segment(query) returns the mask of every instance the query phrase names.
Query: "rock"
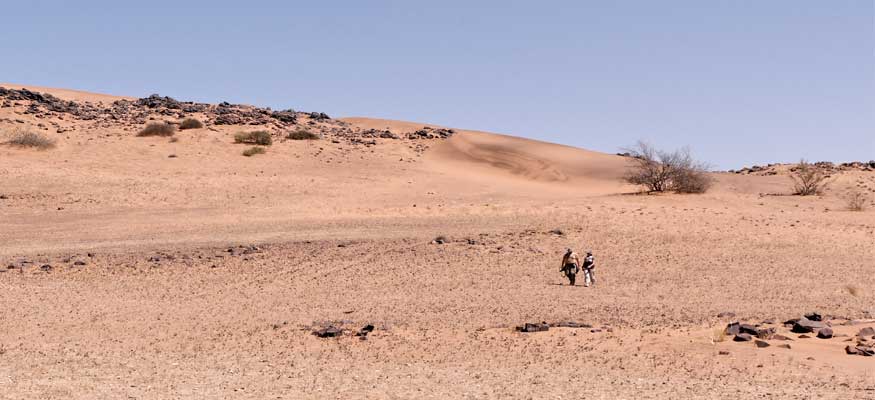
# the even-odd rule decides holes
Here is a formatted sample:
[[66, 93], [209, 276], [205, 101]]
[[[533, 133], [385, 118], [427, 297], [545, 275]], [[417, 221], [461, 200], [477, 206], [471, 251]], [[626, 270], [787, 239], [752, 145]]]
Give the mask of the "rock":
[[40, 267], [40, 268], [42, 271], [46, 271], [47, 272], [52, 270], [53, 268], [52, 266], [48, 264], [45, 264]]
[[718, 319], [719, 318], [733, 318], [737, 315], [733, 312], [721, 312], [717, 314]]
[[78, 266], [85, 266], [87, 264], [86, 262], [81, 260], [78, 260], [74, 262], [73, 265]]
[[740, 324], [737, 322], [730, 322], [726, 327], [724, 331], [726, 335], [737, 335], [742, 332], [740, 332]]
[[356, 333], [356, 336], [364, 337], [371, 333], [375, 328], [372, 324], [367, 324]]
[[744, 342], [751, 341], [753, 337], [749, 334], [745, 333], [740, 333], [736, 335], [735, 335], [733, 339], [734, 341], [739, 342]]
[[717, 353], [720, 355], [729, 355], [730, 353], [728, 351], [722, 350]]
[[759, 348], [763, 348], [768, 347], [771, 345], [767, 342], [762, 340], [756, 340], [754, 341], [755, 345]]
[[767, 340], [771, 339], [775, 336], [776, 330], [775, 328], [771, 327], [769, 328], [765, 328], [757, 329], [756, 332], [756, 337], [763, 340]]
[[847, 345], [845, 348], [846, 354], [850, 355], [854, 355], [859, 354], [855, 346]]
[[544, 322], [541, 323], [525, 323], [523, 326], [517, 327], [517, 331], [528, 333], [534, 332], [549, 331], [549, 325]]
[[875, 328], [870, 327], [866, 327], [864, 328], [863, 328], [858, 332], [856, 336], [862, 337], [871, 336], [875, 336]]
[[320, 329], [313, 332], [314, 335], [321, 338], [329, 338], [338, 337], [342, 335], [342, 330], [333, 326]]
[[820, 314], [816, 313], [811, 313], [804, 315], [804, 317], [809, 320], [818, 322], [822, 321], [822, 317]]
[[820, 329], [817, 334], [817, 337], [821, 339], [827, 339], [832, 338], [834, 333], [832, 329], [828, 327], [826, 327]]
[[592, 328], [592, 325], [584, 323], [580, 323], [572, 321], [561, 321], [563, 322], [558, 322], [549, 324], [550, 327], [555, 327], [576, 328]]
[[823, 322], [811, 320], [807, 318], [801, 318], [793, 324], [792, 332], [797, 333], [810, 333], [817, 329], [823, 328], [827, 326]]
[[787, 344], [781, 344], [776, 346], [776, 347], [781, 348], [787, 349], [791, 349], [791, 345]]
[[771, 340], [776, 340], [789, 341], [793, 340], [791, 338], [780, 334], [774, 334], [773, 336], [772, 334]]
[[754, 325], [748, 324], [739, 324], [739, 329], [741, 333], [746, 333], [751, 335], [755, 335], [759, 334], [757, 329]]
[[803, 334], [798, 337], [800, 339], [806, 339], [811, 338], [811, 336]]

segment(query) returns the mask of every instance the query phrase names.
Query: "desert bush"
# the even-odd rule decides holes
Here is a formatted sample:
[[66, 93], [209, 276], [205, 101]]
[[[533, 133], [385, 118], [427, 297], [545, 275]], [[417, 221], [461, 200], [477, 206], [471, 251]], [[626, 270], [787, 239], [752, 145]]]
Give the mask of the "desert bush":
[[250, 132], [243, 132], [239, 133], [234, 136], [235, 143], [241, 143], [261, 145], [265, 146], [272, 144], [272, 138], [270, 132], [266, 131], [254, 131]]
[[819, 166], [809, 163], [803, 159], [794, 167], [790, 171], [790, 177], [794, 184], [793, 194], [802, 196], [817, 195], [822, 194], [828, 183], [829, 174]]
[[680, 193], [703, 193], [711, 187], [711, 178], [707, 175], [708, 165], [694, 160], [688, 148], [668, 152], [659, 150], [644, 142], [639, 142], [636, 146], [626, 150], [625, 154], [632, 159], [633, 164], [624, 176], [624, 180], [631, 184], [645, 187], [650, 192], [657, 192], [674, 191]]
[[179, 130], [194, 129], [199, 129], [204, 127], [202, 122], [194, 118], [185, 118], [179, 125]]
[[321, 139], [319, 135], [311, 132], [311, 131], [304, 129], [299, 129], [289, 133], [286, 137], [287, 139], [296, 140], [316, 140]]
[[866, 207], [869, 200], [865, 193], [859, 190], [855, 190], [847, 195], [846, 199], [848, 210], [853, 211], [864, 211]]
[[22, 147], [26, 147], [44, 150], [55, 147], [55, 141], [41, 133], [37, 132], [22, 130], [18, 130], [13, 132], [11, 139], [5, 143], [7, 144]]
[[242, 155], [249, 157], [259, 154], [264, 154], [266, 151], [264, 147], [259, 146], [255, 146], [250, 148], [243, 151]]
[[137, 136], [141, 137], [158, 136], [164, 137], [173, 136], [176, 132], [176, 126], [166, 123], [149, 123], [145, 128], [138, 132]]

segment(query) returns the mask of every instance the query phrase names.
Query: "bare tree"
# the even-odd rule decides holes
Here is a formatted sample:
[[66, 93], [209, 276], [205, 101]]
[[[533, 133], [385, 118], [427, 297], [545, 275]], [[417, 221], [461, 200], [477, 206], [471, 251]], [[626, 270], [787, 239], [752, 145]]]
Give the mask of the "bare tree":
[[814, 164], [809, 163], [803, 158], [797, 165], [790, 170], [790, 177], [794, 184], [794, 194], [804, 196], [823, 194], [822, 193], [828, 184], [829, 175], [824, 169]]
[[635, 185], [644, 186], [648, 191], [653, 192], [675, 191], [681, 193], [703, 193], [709, 189], [712, 183], [710, 178], [707, 174], [708, 166], [695, 160], [687, 147], [671, 152], [659, 150], [647, 143], [640, 141], [633, 147], [624, 150], [633, 160], [633, 164], [624, 177], [625, 182]]

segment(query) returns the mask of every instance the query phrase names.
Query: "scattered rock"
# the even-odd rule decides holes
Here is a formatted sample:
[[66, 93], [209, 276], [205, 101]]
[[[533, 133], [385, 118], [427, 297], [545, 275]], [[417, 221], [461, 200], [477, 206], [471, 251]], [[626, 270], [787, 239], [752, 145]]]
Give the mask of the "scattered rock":
[[558, 327], [575, 328], [592, 328], [592, 325], [584, 323], [580, 323], [572, 321], [562, 321], [564, 322], [560, 322], [553, 324], [550, 325], [553, 326]]
[[728, 351], [722, 350], [717, 353], [720, 355], [729, 355], [730, 353]]
[[811, 338], [811, 336], [803, 334], [797, 337], [800, 339], [806, 339]]
[[864, 328], [863, 328], [858, 332], [856, 336], [862, 337], [871, 336], [875, 336], [875, 328], [870, 327], [866, 327]]
[[768, 347], [771, 345], [767, 342], [762, 340], [756, 340], [754, 341], [755, 345], [759, 348], [763, 348]]
[[756, 330], [756, 337], [763, 340], [769, 340], [773, 338], [776, 334], [776, 330], [773, 326], [768, 328], [761, 328]]
[[335, 327], [331, 326], [313, 331], [314, 335], [321, 338], [329, 338], [340, 337], [343, 333], [342, 329]]
[[820, 314], [816, 313], [811, 313], [803, 315], [805, 318], [811, 321], [821, 322], [822, 321], [822, 317]]
[[42, 271], [46, 271], [47, 272], [52, 270], [54, 268], [49, 264], [45, 264], [40, 267], [40, 268]]
[[833, 337], [834, 333], [832, 329], [828, 327], [826, 327], [820, 329], [817, 334], [817, 337], [821, 339], [828, 339]]
[[740, 332], [740, 324], [737, 322], [732, 322], [727, 325], [727, 326], [723, 332], [727, 335], [737, 335], [742, 332]]
[[791, 349], [791, 345], [789, 344], [780, 344], [775, 347], [787, 349]]
[[744, 342], [751, 341], [753, 337], [749, 334], [745, 333], [740, 333], [736, 335], [735, 335], [733, 339], [734, 341], [739, 342]]
[[73, 264], [73, 265], [78, 266], [85, 266], [87, 263], [84, 261], [80, 260], [76, 260]]
[[807, 318], [801, 318], [793, 324], [792, 332], [797, 333], [810, 333], [817, 329], [823, 328], [827, 326], [823, 322], [811, 320]]
[[791, 338], [784, 335], [779, 334], [775, 334], [771, 336], [771, 340], [772, 340], [791, 341], [792, 339]]
[[540, 323], [526, 323], [522, 326], [517, 327], [516, 330], [520, 332], [530, 333], [533, 332], [549, 331], [549, 325], [545, 322]]
[[368, 324], [361, 328], [356, 334], [356, 336], [363, 337], [365, 337], [375, 329], [374, 325]]
[[739, 329], [741, 333], [746, 333], [752, 335], [757, 335], [758, 333], [756, 326], [749, 324], [739, 324]]
[[718, 319], [719, 318], [733, 318], [737, 315], [733, 312], [721, 312], [717, 314]]

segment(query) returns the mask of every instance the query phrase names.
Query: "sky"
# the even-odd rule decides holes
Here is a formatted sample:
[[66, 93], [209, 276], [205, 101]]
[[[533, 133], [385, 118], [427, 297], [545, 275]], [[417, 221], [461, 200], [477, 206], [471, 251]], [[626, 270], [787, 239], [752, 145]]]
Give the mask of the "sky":
[[666, 150], [689, 145], [696, 157], [720, 170], [799, 159], [841, 161], [875, 159], [875, 0], [807, 0], [525, 1], [161, 1], [34, 1], [10, 1], [2, 6], [0, 81], [135, 96], [157, 93], [180, 99], [215, 103], [222, 101], [327, 113], [333, 117], [364, 116], [413, 121], [516, 135], [612, 153], [641, 139]]

